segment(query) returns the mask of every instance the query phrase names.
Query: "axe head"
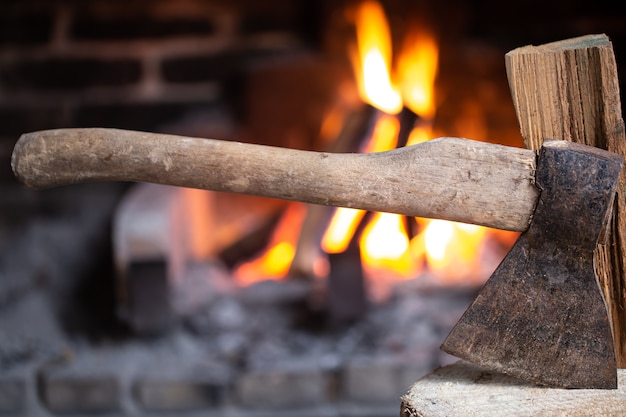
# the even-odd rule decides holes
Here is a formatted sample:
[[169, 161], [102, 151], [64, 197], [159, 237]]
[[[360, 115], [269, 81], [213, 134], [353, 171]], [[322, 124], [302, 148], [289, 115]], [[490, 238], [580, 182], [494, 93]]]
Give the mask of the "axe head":
[[452, 355], [487, 368], [542, 385], [570, 388], [593, 388], [612, 389], [617, 387], [616, 361], [613, 337], [605, 303], [594, 269], [594, 252], [600, 235], [610, 215], [623, 161], [621, 156], [596, 148], [568, 142], [547, 140], [541, 149], [537, 165], [536, 184], [541, 191], [534, 215], [527, 231], [522, 234], [445, 340], [441, 348]]

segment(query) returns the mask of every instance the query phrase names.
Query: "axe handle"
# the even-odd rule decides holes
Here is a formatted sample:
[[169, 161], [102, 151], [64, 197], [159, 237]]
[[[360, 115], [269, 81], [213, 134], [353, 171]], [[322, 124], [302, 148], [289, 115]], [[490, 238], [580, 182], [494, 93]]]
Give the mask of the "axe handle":
[[536, 153], [530, 150], [455, 138], [442, 138], [409, 147], [373, 154], [349, 154], [314, 152], [235, 142], [112, 129], [91, 128], [38, 131], [22, 135], [14, 147], [12, 166], [17, 179], [30, 188], [41, 189], [76, 183], [98, 181], [126, 181], [149, 182], [217, 191], [238, 193], [325, 205], [348, 207], [401, 214], [409, 216], [445, 219], [509, 230], [522, 231], [527, 229], [538, 197], [538, 190], [533, 186], [536, 161]]

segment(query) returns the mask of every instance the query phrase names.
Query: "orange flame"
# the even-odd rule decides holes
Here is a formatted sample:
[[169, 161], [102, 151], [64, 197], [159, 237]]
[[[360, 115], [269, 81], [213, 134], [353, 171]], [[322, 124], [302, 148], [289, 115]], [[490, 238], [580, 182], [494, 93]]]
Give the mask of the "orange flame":
[[389, 115], [382, 115], [377, 121], [376, 123], [370, 139], [363, 148], [363, 153], [380, 152], [386, 151], [396, 147], [398, 136], [400, 129], [400, 123], [396, 117]]
[[[365, 274], [371, 276], [383, 270], [390, 272], [399, 279], [408, 277], [416, 272], [410, 257], [408, 234], [403, 216], [389, 213], [376, 213], [370, 222], [364, 229], [360, 241], [360, 249]], [[393, 149], [397, 146], [397, 142], [400, 126], [398, 119], [390, 115], [383, 115], [377, 122], [371, 138], [363, 152], [379, 152]]]
[[397, 76], [400, 81], [401, 90], [405, 105], [415, 113], [430, 120], [434, 117], [436, 108], [435, 95], [435, 83], [438, 70], [438, 47], [435, 36], [415, 25], [412, 31], [406, 35], [404, 44], [397, 62]]
[[237, 267], [234, 272], [234, 276], [237, 282], [241, 285], [249, 285], [257, 281], [268, 279], [282, 279], [288, 272], [295, 254], [295, 249], [300, 229], [306, 213], [306, 209], [304, 205], [299, 203], [291, 203], [281, 218], [272, 235], [267, 249], [258, 257]]
[[341, 253], [346, 250], [360, 222], [365, 215], [365, 211], [356, 209], [346, 208], [337, 208], [323, 237], [321, 245], [323, 250], [327, 253]]
[[[420, 143], [433, 138], [432, 125], [436, 110], [435, 95], [435, 83], [438, 67], [438, 50], [435, 37], [420, 28], [408, 34], [402, 47], [395, 74], [399, 87], [394, 86], [391, 77], [391, 40], [383, 9], [378, 2], [367, 0], [358, 7], [355, 14], [358, 56], [353, 61], [361, 99], [386, 113], [378, 117], [372, 136], [360, 152], [378, 152], [396, 148], [400, 124], [395, 116], [405, 104], [422, 119], [409, 136], [408, 145]], [[498, 263], [483, 264], [483, 252], [488, 236], [495, 236], [504, 247], [513, 243], [514, 235], [477, 226], [439, 220], [416, 218], [416, 223], [407, 224], [405, 216], [387, 213], [375, 213], [363, 229], [359, 242], [364, 271], [368, 279], [381, 281], [416, 277], [425, 266], [440, 282], [451, 283], [468, 280], [476, 282], [485, 278]], [[297, 223], [302, 223], [303, 205], [291, 204], [299, 209], [299, 214], [287, 213], [275, 233], [268, 251], [260, 258], [239, 267], [235, 275], [240, 283], [247, 284], [263, 278], [279, 278], [286, 274], [293, 258], [295, 250]], [[322, 239], [322, 249], [327, 253], [341, 253], [347, 249], [365, 215], [365, 211], [338, 207]], [[419, 233], [409, 240], [409, 227], [414, 227]]]
[[[442, 220], [434, 220], [422, 218], [415, 218], [420, 227], [421, 231], [411, 242], [411, 252], [416, 261], [425, 264], [431, 274], [443, 283], [474, 282], [482, 280], [490, 273], [489, 269], [494, 265], [484, 265], [483, 254], [486, 240], [494, 232], [489, 229], [479, 226]], [[424, 142], [433, 137], [429, 126], [419, 126], [412, 131], [407, 144], [412, 145]]]
[[358, 57], [353, 59], [358, 88], [362, 99], [377, 108], [391, 114], [397, 114], [402, 109], [402, 98], [397, 88], [393, 86], [390, 78], [391, 58], [391, 38], [383, 7], [376, 1], [365, 1], [358, 6], [355, 13], [356, 35]]
[[409, 146], [425, 142], [432, 139], [433, 135], [431, 127], [429, 124], [424, 124], [417, 126], [410, 132], [409, 137], [407, 141], [407, 146]]
[[[390, 114], [396, 114], [403, 104], [420, 116], [421, 122], [412, 131], [408, 140], [408, 146], [429, 140], [433, 137], [431, 125], [436, 112], [435, 93], [435, 84], [438, 68], [438, 48], [436, 38], [418, 25], [406, 35], [397, 64], [395, 75], [399, 82], [400, 90], [392, 84], [390, 75], [391, 49], [389, 32], [382, 7], [374, 1], [366, 1], [359, 7], [356, 17], [358, 49], [360, 59], [355, 66], [357, 80], [363, 99], [378, 108]], [[481, 252], [488, 228], [438, 220], [416, 219], [421, 230], [419, 234], [410, 240], [404, 217], [387, 213], [377, 213], [364, 229], [360, 239], [361, 255], [365, 272], [372, 271], [379, 275], [381, 270], [392, 271], [396, 277], [410, 277], [419, 272], [425, 263], [432, 274], [449, 282], [484, 275], [480, 263]], [[364, 214], [357, 210], [338, 209], [325, 235], [324, 251], [337, 253], [345, 250]], [[378, 119], [372, 138], [362, 151], [373, 152], [388, 150], [396, 147], [399, 124], [395, 117], [385, 116]], [[327, 241], [331, 237], [340, 244], [331, 247]], [[343, 224], [343, 228], [339, 229], [338, 224]]]
[[420, 264], [415, 263], [411, 255], [407, 228], [403, 216], [389, 213], [376, 213], [373, 219], [366, 227], [360, 240], [361, 256], [365, 273], [370, 276], [374, 274], [380, 274], [383, 269], [397, 278], [414, 278]]
[[[337, 208], [322, 239], [322, 249], [327, 253], [340, 253], [346, 250], [360, 222], [365, 215], [365, 211], [361, 210], [346, 208]], [[400, 127], [398, 119], [390, 115], [382, 115], [377, 121], [369, 141], [367, 141], [362, 152], [379, 152], [395, 148]]]
[[[365, 228], [359, 242], [362, 262], [365, 274], [369, 276], [379, 273], [383, 270], [399, 278], [410, 277], [416, 273], [416, 268], [410, 256], [408, 235], [403, 216], [387, 213], [376, 213]], [[358, 226], [365, 215], [365, 211], [352, 209], [338, 208], [335, 213], [322, 239], [322, 249], [328, 253], [340, 253], [346, 250]], [[396, 147], [400, 126], [397, 118], [391, 115], [382, 115], [377, 121], [371, 137], [363, 148], [363, 152], [379, 152], [389, 150]]]
[[431, 220], [424, 230], [424, 237], [426, 249], [426, 257], [429, 268], [433, 273], [449, 282], [455, 282], [478, 276], [481, 274], [480, 265], [477, 260], [480, 256], [481, 244], [487, 232], [486, 228], [474, 225], [438, 220]]

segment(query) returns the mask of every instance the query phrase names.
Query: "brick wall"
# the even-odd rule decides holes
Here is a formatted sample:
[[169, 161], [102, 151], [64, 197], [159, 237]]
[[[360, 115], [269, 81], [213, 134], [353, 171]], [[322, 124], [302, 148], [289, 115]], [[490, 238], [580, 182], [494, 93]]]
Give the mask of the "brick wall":
[[[6, 0], [0, 4], [0, 181], [12, 181], [8, 161], [16, 138], [23, 132], [49, 128], [100, 126], [210, 136], [231, 136], [233, 124], [254, 127], [244, 137], [251, 140], [263, 136], [273, 137], [298, 128], [284, 125], [287, 119], [297, 121], [305, 130], [291, 136], [304, 136], [304, 144], [310, 144], [313, 125], [320, 121], [319, 108], [308, 120], [301, 117], [312, 109], [303, 107], [305, 98], [288, 103], [287, 95], [298, 88], [302, 97], [312, 96], [321, 105], [332, 101], [330, 84], [347, 74], [318, 61], [320, 54], [345, 54], [345, 25], [338, 24], [343, 6], [351, 0], [333, 1], [172, 0], [86, 1], [56, 0]], [[477, 66], [471, 63], [484, 60], [483, 56], [468, 57], [459, 72], [459, 57], [467, 54], [467, 43], [486, 45], [496, 51], [498, 64], [508, 50], [531, 43], [540, 43], [591, 33], [606, 33], [613, 39], [619, 64], [623, 67], [626, 45], [626, 12], [622, 5], [602, 0], [583, 4], [559, 1], [543, 2], [522, 2], [506, 6], [490, 0], [455, 0], [451, 2], [386, 0], [384, 4], [395, 36], [406, 27], [408, 15], [425, 14], [439, 33], [442, 43], [441, 78], [455, 78]], [[294, 146], [292, 139], [279, 138], [277, 143]], [[276, 72], [271, 64], [281, 60], [284, 66]], [[250, 104], [250, 84], [258, 97]], [[274, 112], [263, 109], [263, 103], [272, 103]], [[318, 54], [313, 63], [302, 57]], [[262, 78], [275, 79], [270, 87]], [[623, 81], [626, 71], [619, 71]], [[505, 76], [501, 66], [497, 73]]]
[[213, 120], [216, 113], [224, 120], [241, 116], [241, 94], [246, 72], [252, 66], [313, 51], [319, 44], [317, 3], [274, 0], [270, 2], [205, 0], [58, 1], [21, 0], [0, 3], [0, 136], [3, 178], [10, 177], [6, 163], [16, 138], [23, 132], [49, 128], [101, 126], [154, 131], [177, 131], [182, 119]]
[[[345, 65], [345, 38], [350, 36], [340, 13], [346, 0], [89, 0], [2, 0], [0, 8], [0, 310], [13, 316], [0, 315], [0, 414], [9, 414], [33, 404], [60, 411], [83, 411], [88, 407], [130, 410], [128, 415], [149, 415], [149, 411], [208, 407], [221, 414], [220, 407], [252, 403], [267, 407], [285, 404], [297, 397], [290, 388], [302, 384], [309, 401], [335, 405], [343, 401], [376, 401], [391, 388], [400, 391], [438, 361], [401, 358], [399, 363], [378, 363], [370, 358], [364, 363], [349, 357], [346, 363], [326, 359], [325, 369], [284, 370], [280, 362], [272, 374], [277, 383], [263, 386], [256, 381], [268, 381], [264, 369], [249, 368], [237, 383], [230, 380], [197, 379], [195, 368], [207, 358], [189, 357], [189, 335], [173, 334], [163, 346], [168, 356], [135, 361], [137, 350], [120, 348], [101, 360], [98, 352], [64, 362], [42, 369], [39, 362], [61, 351], [69, 334], [94, 339], [123, 335], [114, 316], [114, 286], [109, 237], [111, 216], [124, 189], [115, 184], [67, 188], [43, 192], [29, 192], [14, 184], [8, 159], [19, 134], [39, 129], [101, 126], [269, 142], [292, 147], [312, 147], [324, 112], [343, 91], [341, 81], [350, 77]], [[519, 135], [507, 88], [503, 56], [508, 50], [531, 43], [537, 44], [591, 33], [606, 33], [613, 39], [622, 82], [626, 74], [626, 23], [624, 6], [607, 1], [573, 2], [466, 0], [438, 1], [386, 0], [394, 33], [406, 25], [407, 5], [429, 5], [432, 21], [442, 35], [438, 116], [447, 135], [465, 135], [458, 116], [474, 122], [476, 108], [487, 114], [487, 137], [499, 139]], [[409, 342], [418, 350], [437, 347], [435, 334], [452, 325], [457, 317], [441, 318], [458, 302], [445, 295], [441, 304], [427, 310], [430, 302], [440, 303], [431, 293], [428, 298], [397, 310], [416, 311], [387, 341], [391, 349]], [[209, 327], [205, 338], [223, 343], [219, 354], [240, 360], [227, 327], [217, 337]], [[392, 411], [397, 413], [397, 391], [392, 391]], [[89, 403], [89, 392], [101, 394], [97, 403]], [[268, 340], [281, 341], [281, 331], [268, 335]], [[269, 317], [286, 317], [263, 306]], [[342, 335], [349, 345], [355, 335]]]
[[[307, 94], [299, 95], [296, 102], [281, 102], [299, 85], [305, 85], [309, 92], [334, 82], [311, 64], [322, 43], [318, 22], [322, 11], [317, 2], [227, 0], [89, 0], [8, 0], [0, 2], [0, 307], [21, 301], [22, 295], [45, 289], [61, 299], [64, 307], [85, 303], [99, 323], [77, 324], [82, 329], [116, 327], [110, 235], [111, 217], [120, 198], [126, 193], [127, 184], [85, 184], [39, 192], [27, 190], [17, 184], [9, 166], [12, 149], [20, 134], [31, 131], [65, 127], [111, 127], [229, 139], [277, 135], [276, 128], [262, 128], [262, 124], [273, 126], [303, 126], [303, 130], [281, 129], [280, 134], [308, 138], [318, 116], [302, 110]], [[69, 317], [87, 317], [82, 313], [64, 311], [58, 314]], [[268, 79], [284, 86], [272, 89]], [[317, 95], [318, 100], [326, 100], [331, 94]], [[314, 81], [328, 79], [327, 84]]]

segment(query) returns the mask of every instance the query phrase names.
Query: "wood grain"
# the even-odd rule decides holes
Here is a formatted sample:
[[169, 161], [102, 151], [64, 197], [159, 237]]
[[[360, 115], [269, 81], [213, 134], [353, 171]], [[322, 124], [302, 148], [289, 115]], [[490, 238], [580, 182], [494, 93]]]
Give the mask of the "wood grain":
[[[617, 69], [612, 44], [605, 34], [585, 36], [537, 46], [527, 46], [510, 51], [505, 57], [506, 69], [521, 131], [527, 148], [539, 150], [545, 138], [565, 140], [602, 148], [626, 156], [626, 140], [620, 100]], [[613, 215], [608, 227], [608, 240], [599, 244], [595, 254], [596, 270], [611, 319], [619, 368], [626, 368], [626, 172], [622, 172], [613, 208]]]
[[539, 387], [503, 374], [492, 372], [460, 360], [459, 362], [438, 369], [417, 381], [402, 398], [401, 417], [495, 417], [558, 416], [581, 417], [591, 416], [600, 417], [612, 417], [626, 415], [626, 370], [618, 370], [618, 390], [581, 389], [577, 390]]
[[90, 181], [139, 181], [284, 199], [324, 205], [339, 206], [472, 223], [502, 229], [520, 231], [527, 229], [538, 197], [538, 190], [533, 186], [536, 161], [535, 151], [455, 138], [441, 138], [421, 144], [380, 153], [362, 154], [313, 152], [234, 142], [111, 129], [92, 128], [88, 129], [63, 129], [33, 132], [22, 135], [15, 146], [12, 158], [13, 172], [23, 184], [35, 188], [45, 188]]

